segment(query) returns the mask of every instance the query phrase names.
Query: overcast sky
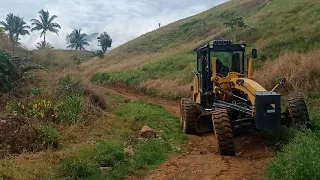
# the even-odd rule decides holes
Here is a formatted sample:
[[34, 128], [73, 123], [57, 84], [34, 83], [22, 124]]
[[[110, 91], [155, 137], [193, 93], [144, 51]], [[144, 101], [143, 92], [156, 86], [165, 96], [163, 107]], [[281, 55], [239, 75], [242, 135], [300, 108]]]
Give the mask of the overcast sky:
[[[60, 24], [62, 28], [59, 36], [48, 32], [47, 39], [55, 48], [65, 49], [67, 45], [65, 37], [75, 28], [81, 28], [83, 32], [89, 35], [93, 33], [107, 31], [113, 39], [113, 48], [122, 44], [145, 33], [153, 30], [157, 28], [159, 23], [165, 25], [183, 18], [191, 16], [211, 8], [212, 7], [227, 1], [228, 0], [1, 0], [0, 13], [0, 21], [4, 21], [9, 12], [24, 18], [26, 22], [30, 24], [30, 19], [34, 18], [38, 18], [37, 12], [42, 9], [49, 10], [51, 16], [54, 14], [58, 16], [56, 22]], [[36, 42], [40, 42], [40, 32], [32, 32], [30, 36], [21, 37], [22, 44], [30, 49], [34, 49]], [[91, 42], [88, 50], [97, 49], [96, 42]]]

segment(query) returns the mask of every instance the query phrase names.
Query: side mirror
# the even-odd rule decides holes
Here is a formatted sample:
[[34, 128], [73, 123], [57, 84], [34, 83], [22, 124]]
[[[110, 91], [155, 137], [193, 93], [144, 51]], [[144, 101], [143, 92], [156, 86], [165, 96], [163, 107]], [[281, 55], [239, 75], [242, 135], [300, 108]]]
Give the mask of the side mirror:
[[258, 54], [257, 49], [253, 48], [255, 49], [252, 49], [252, 58], [257, 58]]
[[279, 81], [279, 85], [284, 85], [286, 81], [286, 78], [280, 78]]

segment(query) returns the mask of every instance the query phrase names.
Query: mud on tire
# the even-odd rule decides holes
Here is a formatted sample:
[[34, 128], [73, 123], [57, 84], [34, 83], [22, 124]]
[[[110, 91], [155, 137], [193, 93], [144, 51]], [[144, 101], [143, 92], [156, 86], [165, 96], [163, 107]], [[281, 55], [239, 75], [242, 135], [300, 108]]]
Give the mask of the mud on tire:
[[219, 153], [222, 155], [231, 156], [235, 155], [235, 150], [233, 138], [232, 128], [230, 120], [228, 116], [228, 113], [226, 109], [220, 109], [222, 110], [218, 110], [214, 111], [212, 115], [214, 127], [214, 131], [215, 133], [218, 146]]
[[181, 117], [180, 124], [183, 130], [186, 134], [196, 134], [197, 130], [196, 129], [197, 111], [197, 107], [196, 105], [191, 99], [187, 98], [182, 98], [181, 101], [180, 105], [180, 109]]
[[292, 126], [299, 125], [311, 128], [312, 125], [310, 120], [306, 104], [303, 97], [299, 95], [292, 95], [288, 100], [286, 115], [286, 122], [288, 126]]

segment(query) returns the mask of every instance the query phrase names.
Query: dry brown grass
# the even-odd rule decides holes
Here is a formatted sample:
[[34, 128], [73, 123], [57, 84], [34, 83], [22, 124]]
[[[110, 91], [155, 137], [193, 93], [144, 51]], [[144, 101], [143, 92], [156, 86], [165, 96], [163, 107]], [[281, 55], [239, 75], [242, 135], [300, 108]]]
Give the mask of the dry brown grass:
[[[12, 43], [9, 38], [5, 35], [0, 36], [0, 49], [2, 49], [6, 50], [11, 54], [12, 54], [13, 48]], [[33, 55], [32, 54], [32, 52], [30, 52], [23, 47], [19, 46], [15, 46], [14, 49], [14, 54], [15, 56], [19, 56], [24, 57]]]
[[287, 52], [283, 53], [280, 57], [273, 61], [266, 62], [262, 69], [255, 72], [255, 79], [264, 86], [269, 89], [273, 87], [277, 82], [278, 78], [284, 77], [287, 78], [287, 82], [286, 89], [289, 90], [306, 92], [306, 91], [311, 89], [320, 88], [320, 78], [319, 80], [320, 74], [320, 51], [315, 51], [305, 54], [301, 54], [294, 52]]
[[189, 84], [182, 84], [177, 80], [163, 80], [160, 79], [156, 80], [151, 80], [141, 83], [138, 88], [146, 88], [150, 90], [154, 89], [155, 90], [156, 90], [157, 95], [161, 97], [172, 98], [188, 96], [191, 94], [190, 89], [191, 83]]
[[90, 52], [84, 51], [64, 50], [57, 50], [46, 49], [42, 50], [39, 50], [33, 51], [34, 58], [36, 63], [52, 67], [56, 67], [63, 68], [73, 67], [77, 65], [75, 59], [75, 57], [84, 61], [90, 58]]
[[12, 44], [7, 36], [0, 36], [0, 49], [5, 49], [9, 51], [10, 53], [12, 49]]

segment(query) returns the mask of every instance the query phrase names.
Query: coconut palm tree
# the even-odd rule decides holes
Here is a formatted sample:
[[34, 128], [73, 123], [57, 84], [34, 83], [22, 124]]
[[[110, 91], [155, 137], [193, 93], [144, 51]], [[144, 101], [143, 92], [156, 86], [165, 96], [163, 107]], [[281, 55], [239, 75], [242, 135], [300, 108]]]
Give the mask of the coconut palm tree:
[[43, 9], [38, 12], [40, 19], [40, 21], [36, 19], [31, 19], [32, 24], [34, 27], [30, 30], [32, 31], [36, 30], [38, 31], [42, 31], [40, 35], [40, 37], [44, 36], [44, 45], [46, 42], [46, 35], [47, 31], [49, 31], [57, 34], [58, 36], [59, 34], [59, 30], [57, 29], [61, 29], [61, 26], [57, 23], [56, 23], [52, 21], [58, 17], [55, 15], [54, 15], [50, 17], [48, 10], [46, 11], [43, 10]]
[[87, 35], [85, 33], [81, 34], [81, 29], [77, 30], [79, 29], [74, 29], [71, 34], [67, 36], [67, 40], [69, 44], [67, 47], [68, 48], [74, 49], [77, 50], [85, 50], [84, 45], [88, 46], [89, 45], [86, 38]]
[[8, 34], [10, 40], [11, 40], [13, 48], [13, 56], [14, 54], [14, 48], [15, 44], [19, 44], [19, 36], [22, 35], [22, 36], [30, 34], [28, 29], [30, 29], [30, 26], [26, 25], [26, 22], [21, 17], [13, 15], [12, 13], [11, 13], [7, 15], [6, 22], [2, 21], [0, 23], [3, 26], [4, 32], [5, 30]]
[[15, 19], [13, 14], [11, 13], [9, 14], [8, 14], [6, 18], [6, 22], [2, 21], [0, 23], [3, 27], [4, 31], [6, 31], [8, 35], [8, 36], [13, 43], [14, 37], [14, 32], [15, 34], [14, 29], [15, 29], [14, 20]]
[[25, 36], [23, 35], [28, 35], [30, 34], [28, 29], [32, 28], [31, 27], [25, 24], [27, 23], [23, 20], [24, 19], [19, 17], [19, 16], [15, 16], [15, 25], [16, 23], [15, 36], [16, 42], [20, 41], [19, 40], [19, 37], [20, 35]]

